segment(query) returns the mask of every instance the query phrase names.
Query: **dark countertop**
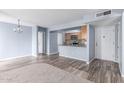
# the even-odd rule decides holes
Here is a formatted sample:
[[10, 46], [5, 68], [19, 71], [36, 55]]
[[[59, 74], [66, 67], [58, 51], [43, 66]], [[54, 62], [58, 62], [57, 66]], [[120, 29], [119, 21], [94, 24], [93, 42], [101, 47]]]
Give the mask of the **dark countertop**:
[[66, 46], [77, 47], [88, 47], [85, 45], [65, 45], [63, 44], [58, 46]]

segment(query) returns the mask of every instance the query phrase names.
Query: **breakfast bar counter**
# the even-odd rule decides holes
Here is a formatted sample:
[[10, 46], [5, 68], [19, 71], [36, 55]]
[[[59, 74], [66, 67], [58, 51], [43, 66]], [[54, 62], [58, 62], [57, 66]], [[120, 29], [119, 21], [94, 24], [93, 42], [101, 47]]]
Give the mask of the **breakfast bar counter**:
[[88, 51], [87, 53], [87, 47], [85, 46], [78, 46], [64, 45], [59, 45], [59, 56], [62, 56], [76, 59], [84, 61], [88, 61], [88, 55], [87, 57], [88, 53], [87, 55]]

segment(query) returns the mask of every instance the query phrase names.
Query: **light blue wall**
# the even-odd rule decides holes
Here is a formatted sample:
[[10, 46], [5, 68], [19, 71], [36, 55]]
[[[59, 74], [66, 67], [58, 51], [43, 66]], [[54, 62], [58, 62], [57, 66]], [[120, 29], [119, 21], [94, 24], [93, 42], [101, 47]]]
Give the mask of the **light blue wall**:
[[[122, 26], [123, 26], [122, 22], [122, 18], [121, 16], [120, 27], [120, 52], [119, 50], [120, 53], [119, 54], [120, 58], [119, 62], [120, 60], [119, 68], [120, 66], [120, 71], [124, 76], [124, 68], [122, 66], [122, 61], [123, 63], [122, 58], [123, 58], [122, 55], [122, 35], [123, 37], [122, 30], [123, 32]], [[123, 71], [122, 72], [122, 70], [123, 70]]]
[[89, 61], [93, 59], [95, 56], [95, 31], [93, 26], [91, 25], [89, 25]]
[[49, 44], [50, 42], [49, 49], [50, 47], [49, 54], [59, 53], [58, 52], [58, 43], [57, 38], [58, 32], [56, 31], [51, 31], [50, 34], [50, 40]]
[[122, 14], [122, 23], [121, 28], [122, 26], [121, 30], [122, 28], [122, 42], [121, 51], [122, 49], [121, 56], [121, 66], [122, 70], [121, 71], [123, 72], [121, 72], [124, 77], [124, 11]]
[[32, 27], [24, 26], [23, 27], [23, 31], [25, 32], [21, 33], [18, 33], [13, 31], [13, 30], [16, 25], [13, 24], [0, 22], [0, 59], [3, 58], [8, 58], [22, 56], [28, 55], [32, 55]]
[[87, 32], [88, 30], [87, 35], [87, 46], [86, 50], [87, 54], [86, 52], [86, 57], [88, 62], [92, 62], [91, 61], [95, 56], [95, 30], [93, 25], [87, 24], [87, 30], [88, 28]]

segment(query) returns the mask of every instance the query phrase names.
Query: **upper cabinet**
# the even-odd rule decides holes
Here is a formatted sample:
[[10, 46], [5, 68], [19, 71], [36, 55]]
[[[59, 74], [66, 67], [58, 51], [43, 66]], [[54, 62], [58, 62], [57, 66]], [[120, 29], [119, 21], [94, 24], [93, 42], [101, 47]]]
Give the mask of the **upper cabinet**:
[[87, 25], [83, 25], [80, 29], [81, 30], [74, 31], [70, 31], [65, 33], [65, 39], [64, 40], [66, 45], [74, 45], [74, 44], [79, 46], [83, 46], [86, 45], [87, 39]]
[[79, 34], [79, 38], [85, 40], [87, 40], [87, 31], [88, 33], [87, 29], [87, 25], [85, 25], [81, 27], [81, 30]]

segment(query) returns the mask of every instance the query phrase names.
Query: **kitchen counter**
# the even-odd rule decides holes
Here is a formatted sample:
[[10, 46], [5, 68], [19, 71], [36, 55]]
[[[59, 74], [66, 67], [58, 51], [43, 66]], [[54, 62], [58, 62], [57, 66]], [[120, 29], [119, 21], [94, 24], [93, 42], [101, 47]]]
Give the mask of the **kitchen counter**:
[[71, 44], [59, 44], [59, 46], [66, 46], [79, 47], [87, 47], [87, 44], [83, 43], [85, 44], [79, 44], [75, 45]]
[[59, 55], [62, 56], [76, 59], [85, 61], [89, 61], [88, 60], [87, 56], [88, 58], [87, 54], [88, 56], [87, 52], [88, 53], [87, 51], [87, 47], [86, 46], [82, 47], [83, 46], [78, 46], [64, 45], [59, 45]]

